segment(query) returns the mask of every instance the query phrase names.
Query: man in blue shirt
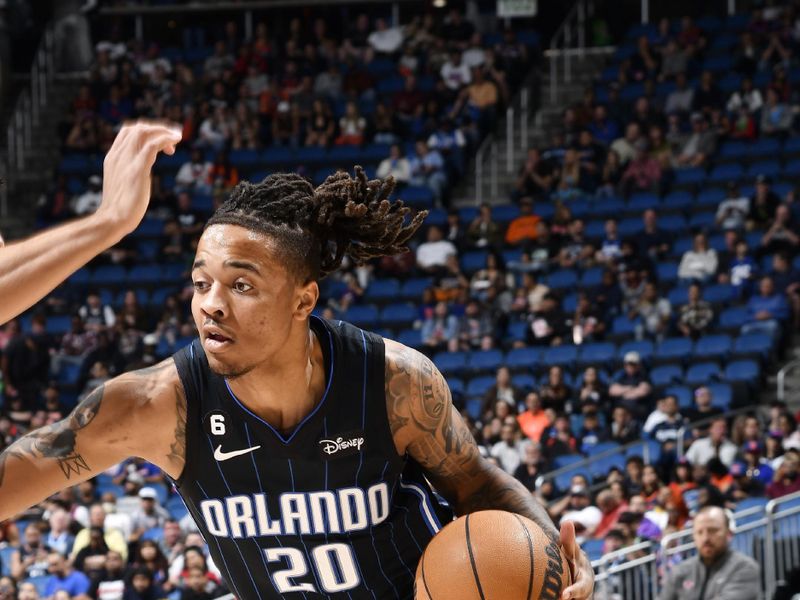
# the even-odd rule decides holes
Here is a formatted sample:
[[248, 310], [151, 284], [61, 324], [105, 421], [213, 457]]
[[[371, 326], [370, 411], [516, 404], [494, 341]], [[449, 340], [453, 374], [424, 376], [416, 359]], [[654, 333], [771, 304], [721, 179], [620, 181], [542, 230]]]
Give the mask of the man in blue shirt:
[[83, 572], [73, 570], [64, 556], [57, 552], [51, 552], [48, 558], [48, 571], [51, 575], [46, 582], [43, 596], [46, 598], [52, 598], [56, 592], [63, 590], [67, 592], [73, 600], [89, 600], [88, 593], [92, 584], [89, 579]]
[[783, 292], [776, 292], [773, 280], [768, 275], [759, 280], [759, 293], [751, 297], [747, 305], [749, 321], [742, 326], [741, 334], [756, 333], [765, 333], [774, 337], [778, 335], [782, 325], [790, 317], [789, 305]]

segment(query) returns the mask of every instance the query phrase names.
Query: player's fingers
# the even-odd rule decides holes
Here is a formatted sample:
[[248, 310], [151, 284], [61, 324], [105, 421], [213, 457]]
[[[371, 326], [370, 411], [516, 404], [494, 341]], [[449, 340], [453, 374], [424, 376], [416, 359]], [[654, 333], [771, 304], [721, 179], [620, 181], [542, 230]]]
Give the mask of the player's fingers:
[[175, 146], [180, 140], [180, 133], [168, 130], [159, 136], [150, 138], [146, 143], [143, 148], [146, 164], [150, 166], [155, 162], [158, 153], [163, 151], [169, 154], [174, 153]]
[[0, 248], [1, 248], [5, 245], [4, 240], [1, 233], [0, 234]]

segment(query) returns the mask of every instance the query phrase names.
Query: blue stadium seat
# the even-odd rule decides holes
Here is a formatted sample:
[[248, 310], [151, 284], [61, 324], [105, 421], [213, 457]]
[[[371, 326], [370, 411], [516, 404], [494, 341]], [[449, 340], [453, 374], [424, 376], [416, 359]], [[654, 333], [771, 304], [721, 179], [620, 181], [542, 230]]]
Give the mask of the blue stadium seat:
[[[261, 161], [264, 166], [271, 167], [277, 167], [289, 165], [295, 162], [295, 153], [290, 147], [270, 146], [263, 151], [261, 155]], [[303, 151], [306, 155], [298, 160], [304, 164], [308, 164], [311, 160], [310, 151], [315, 151], [320, 155], [325, 156], [325, 148], [305, 147]]]
[[717, 359], [725, 359], [730, 353], [733, 347], [732, 340], [730, 336], [723, 334], [717, 334], [715, 335], [708, 335], [700, 337], [696, 342], [693, 352], [693, 357], [695, 360], [708, 358]]
[[557, 290], [576, 287], [578, 283], [578, 276], [575, 270], [569, 269], [561, 269], [555, 271], [548, 276], [547, 281], [547, 286], [554, 290]]
[[649, 376], [653, 385], [658, 386], [665, 386], [683, 381], [683, 370], [678, 364], [671, 364], [657, 367], [651, 370]]
[[407, 204], [419, 208], [430, 208], [433, 206], [434, 198], [434, 194], [430, 188], [423, 186], [407, 186], [401, 193], [401, 199]]
[[408, 329], [399, 333], [396, 340], [400, 343], [413, 348], [418, 349], [423, 346], [420, 329]]
[[677, 398], [679, 407], [682, 410], [694, 407], [694, 399], [692, 389], [686, 386], [669, 386], [663, 391], [663, 396], [673, 395]]
[[[641, 233], [644, 229], [644, 225], [640, 215], [635, 217], [629, 217], [621, 220], [618, 225], [618, 232], [621, 238], [626, 238], [633, 237]], [[636, 208], [631, 209], [629, 205], [628, 211], [633, 210], [638, 213], [643, 212]]]
[[418, 311], [413, 305], [407, 304], [398, 304], [387, 305], [380, 313], [379, 322], [383, 327], [410, 327], [418, 315]]
[[160, 287], [162, 288], [155, 289], [151, 295], [148, 303], [150, 306], [159, 307], [164, 305], [168, 296], [176, 293], [176, 289], [168, 287]]
[[180, 519], [187, 515], [188, 511], [182, 499], [179, 495], [174, 495], [168, 499], [165, 505], [166, 510], [167, 510], [172, 518], [180, 521]]
[[42, 575], [40, 576], [32, 577], [24, 579], [22, 583], [30, 583], [34, 585], [40, 598], [46, 598], [46, 591], [48, 583], [51, 577], [50, 575]]
[[463, 372], [467, 367], [467, 353], [463, 352], [440, 352], [434, 358], [434, 365], [444, 374], [455, 374]]
[[656, 275], [659, 282], [663, 284], [672, 283], [677, 281], [679, 264], [675, 262], [659, 262], [656, 266]]
[[433, 280], [430, 278], [414, 278], [406, 281], [401, 287], [400, 296], [406, 300], [420, 301], [424, 291], [433, 285]]
[[[656, 209], [660, 203], [660, 199], [657, 194], [646, 192], [642, 192], [638, 193], [634, 193], [627, 202], [627, 210], [639, 213], [649, 209]], [[640, 218], [638, 222], [642, 222]]]
[[582, 272], [579, 283], [581, 288], [587, 288], [596, 287], [600, 285], [602, 281], [603, 269], [599, 267], [593, 267]]
[[461, 258], [460, 264], [465, 273], [472, 274], [485, 267], [488, 255], [488, 251], [479, 251], [470, 251], [463, 254]]
[[63, 334], [71, 329], [71, 315], [57, 315], [55, 316], [48, 316], [46, 320], [45, 331], [49, 334]]
[[0, 547], [0, 577], [7, 577], [11, 575], [11, 563], [13, 554], [18, 551], [18, 547], [8, 546]]
[[673, 288], [668, 292], [667, 297], [668, 300], [673, 307], [680, 306], [688, 302], [688, 288], [680, 286]]
[[692, 364], [687, 369], [684, 379], [685, 383], [692, 386], [701, 385], [707, 385], [712, 381], [720, 380], [722, 373], [719, 364], [712, 362], [706, 362], [708, 363]]
[[467, 413], [472, 419], [477, 421], [482, 418], [481, 411], [483, 401], [481, 397], [468, 397], [465, 402], [465, 409]]
[[[781, 153], [781, 143], [777, 138], [765, 137], [761, 137], [751, 143], [748, 148], [748, 156], [755, 158], [773, 159]], [[757, 175], [760, 173], [754, 173]]]
[[734, 329], [738, 331], [744, 323], [745, 323], [750, 319], [746, 307], [738, 306], [733, 306], [722, 311], [719, 316], [719, 326], [726, 329]]
[[467, 364], [470, 369], [481, 372], [489, 372], [494, 373], [499, 367], [503, 365], [504, 359], [503, 353], [498, 350], [488, 350], [484, 351], [474, 351], [468, 354]]
[[507, 340], [512, 342], [517, 341], [525, 341], [527, 336], [528, 324], [522, 321], [516, 321], [509, 324], [505, 337]]
[[708, 181], [716, 183], [726, 183], [730, 181], [737, 181], [743, 177], [745, 173], [741, 165], [734, 163], [730, 163], [728, 164], [724, 164], [714, 167], [708, 176]]
[[754, 387], [757, 385], [761, 378], [761, 367], [759, 363], [753, 360], [742, 359], [730, 362], [726, 365], [724, 374], [727, 381], [743, 381]]
[[719, 206], [717, 205], [724, 200], [726, 196], [724, 189], [720, 188], [705, 188], [699, 192], [695, 198], [694, 206], [706, 208]]
[[690, 339], [681, 337], [667, 338], [659, 342], [654, 353], [654, 360], [661, 362], [670, 362], [681, 363], [688, 359], [692, 352], [692, 342]]
[[689, 220], [689, 228], [693, 230], [702, 230], [709, 229], [715, 225], [715, 212], [707, 211], [709, 212], [703, 212], [692, 214]]
[[390, 144], [385, 144], [373, 143], [365, 146], [362, 150], [362, 159], [366, 162], [379, 162], [388, 157], [390, 153]]
[[641, 340], [639, 341], [632, 341], [623, 343], [619, 348], [617, 352], [617, 360], [621, 363], [625, 354], [632, 351], [639, 353], [641, 360], [646, 363], [652, 359], [654, 352], [654, 345], [652, 341], [646, 340]]
[[578, 299], [578, 292], [574, 292], [564, 296], [561, 305], [562, 310], [567, 314], [571, 314], [574, 313], [577, 307]]
[[69, 277], [66, 283], [71, 286], [85, 286], [89, 284], [91, 280], [91, 271], [87, 266], [78, 270]]
[[139, 258], [147, 262], [155, 262], [160, 255], [161, 247], [161, 243], [156, 240], [149, 240], [142, 240], [137, 243], [136, 247]]
[[371, 282], [367, 288], [364, 295], [364, 300], [371, 302], [375, 302], [395, 300], [400, 297], [400, 283], [395, 279], [376, 279]]
[[230, 151], [229, 156], [231, 163], [240, 168], [248, 168], [261, 164], [261, 157], [259, 151], [254, 149], [234, 149]]
[[533, 347], [527, 347], [514, 349], [508, 352], [505, 359], [505, 363], [510, 369], [529, 370], [535, 370], [540, 363], [541, 349]]
[[471, 379], [467, 385], [466, 392], [467, 396], [482, 396], [494, 385], [496, 380], [495, 377], [489, 376], [484, 376]]
[[558, 365], [566, 368], [570, 368], [574, 365], [578, 355], [578, 347], [573, 345], [564, 345], [545, 348], [542, 354], [542, 364], [547, 367]]
[[767, 359], [774, 349], [774, 340], [768, 335], [764, 334], [752, 333], [753, 334], [741, 335], [734, 340], [733, 356], [742, 356], [759, 355], [763, 360]]
[[465, 386], [463, 380], [455, 376], [451, 376], [446, 378], [447, 385], [453, 395], [463, 395], [465, 390]]
[[760, 175], [763, 175], [771, 177], [777, 177], [782, 170], [780, 164], [777, 160], [762, 160], [764, 161], [759, 161], [750, 165], [747, 171], [747, 177], [755, 178]]
[[524, 374], [520, 374], [512, 376], [512, 384], [526, 392], [536, 389], [538, 387], [535, 379], [532, 375]]
[[123, 285], [126, 281], [126, 271], [124, 267], [116, 265], [104, 265], [96, 268], [92, 275], [92, 285], [99, 285], [109, 286], [113, 285]]
[[571, 465], [581, 462], [585, 459], [583, 456], [576, 454], [570, 454], [557, 456], [553, 459], [553, 469], [560, 469], [565, 467]]
[[499, 223], [507, 223], [518, 217], [520, 213], [519, 206], [515, 204], [504, 204], [500, 205], [495, 205], [491, 210], [493, 220]]
[[631, 319], [626, 315], [621, 315], [614, 318], [612, 322], [611, 334], [617, 336], [632, 336], [635, 332], [636, 327], [639, 323], [639, 319]]
[[733, 65], [733, 57], [729, 54], [725, 54], [723, 55], [713, 56], [706, 59], [703, 63], [703, 69], [716, 73], [729, 71]]
[[128, 283], [133, 284], [156, 284], [160, 282], [162, 278], [161, 266], [155, 264], [151, 264], [149, 265], [137, 265], [132, 267], [127, 276]]
[[365, 305], [361, 306], [357, 305], [348, 308], [342, 316], [342, 320], [343, 320], [363, 328], [370, 328], [376, 325], [378, 322], [379, 315], [378, 310], [375, 306], [369, 305]]
[[601, 368], [609, 365], [614, 361], [616, 354], [616, 348], [615, 344], [608, 342], [603, 343], [592, 343], [579, 346], [579, 352], [577, 362], [578, 367], [583, 366], [595, 366]]
[[685, 168], [675, 170], [675, 179], [674, 181], [676, 185], [690, 185], [702, 183], [706, 178], [705, 170], [701, 168]]
[[162, 541], [164, 537], [164, 532], [162, 527], [153, 527], [143, 532], [141, 539], [146, 540], [150, 540], [158, 542]]
[[[666, 231], [674, 234], [685, 231], [688, 225], [685, 217], [681, 214], [668, 214], [660, 217], [658, 223], [660, 228]], [[691, 196], [686, 195], [691, 199]], [[682, 192], [676, 192], [679, 194]]]
[[161, 237], [164, 231], [165, 223], [163, 219], [145, 218], [139, 225], [132, 235], [139, 237]]
[[735, 287], [729, 284], [715, 284], [709, 286], [704, 289], [702, 295], [704, 299], [713, 304], [726, 304], [735, 300], [736, 299], [737, 291]]

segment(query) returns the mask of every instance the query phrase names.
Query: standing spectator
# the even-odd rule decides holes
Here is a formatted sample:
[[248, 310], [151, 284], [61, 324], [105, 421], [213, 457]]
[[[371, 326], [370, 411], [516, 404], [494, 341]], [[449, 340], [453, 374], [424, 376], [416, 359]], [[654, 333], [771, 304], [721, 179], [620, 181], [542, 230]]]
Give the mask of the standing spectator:
[[703, 437], [694, 441], [686, 453], [687, 460], [693, 465], [705, 465], [712, 459], [717, 458], [725, 465], [729, 467], [735, 459], [737, 454], [737, 446], [726, 438], [727, 430], [727, 425], [724, 418], [720, 417], [711, 422], [707, 438]]
[[89, 578], [83, 573], [72, 568], [64, 556], [56, 552], [51, 552], [48, 557], [48, 568], [49, 576], [45, 583], [43, 595], [47, 598], [53, 597], [57, 592], [62, 590], [67, 592], [72, 600], [90, 600], [88, 595], [91, 585]]
[[774, 337], [780, 333], [782, 325], [787, 322], [790, 316], [789, 305], [783, 292], [775, 290], [774, 282], [770, 276], [764, 276], [759, 283], [759, 291], [750, 298], [747, 304], [748, 322], [742, 326], [742, 333], [765, 333]]
[[731, 532], [728, 517], [722, 508], [710, 506], [701, 510], [694, 518], [692, 527], [694, 543], [698, 550], [698, 555], [692, 558], [686, 559], [673, 568], [665, 580], [664, 588], [659, 596], [659, 600], [693, 600], [699, 597], [704, 598], [756, 599], [760, 597], [760, 573], [758, 565], [754, 560], [730, 548]]
[[716, 273], [718, 265], [718, 260], [716, 252], [713, 248], [709, 248], [707, 239], [704, 233], [698, 233], [693, 240], [693, 248], [685, 252], [679, 264], [678, 275], [680, 279], [698, 280], [702, 281], [708, 279]]
[[697, 283], [692, 283], [688, 289], [688, 303], [680, 308], [680, 314], [678, 319], [677, 326], [682, 334], [695, 340], [706, 333], [714, 317], [714, 313], [710, 303], [702, 299], [701, 286]]
[[486, 77], [486, 71], [481, 67], [476, 67], [471, 70], [471, 82], [461, 91], [455, 104], [450, 114], [451, 118], [456, 119], [465, 108], [466, 113], [478, 126], [481, 132], [491, 131], [496, 121], [499, 98], [498, 88], [494, 82]]

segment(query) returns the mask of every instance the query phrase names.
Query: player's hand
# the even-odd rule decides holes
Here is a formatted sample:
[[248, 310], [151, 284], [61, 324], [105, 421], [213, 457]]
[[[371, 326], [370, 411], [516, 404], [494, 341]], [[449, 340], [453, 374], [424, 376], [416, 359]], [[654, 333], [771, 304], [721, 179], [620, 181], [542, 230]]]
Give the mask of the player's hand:
[[570, 520], [561, 523], [560, 534], [560, 539], [563, 550], [568, 559], [573, 583], [562, 594], [562, 600], [590, 600], [593, 594], [594, 584], [594, 572], [588, 557], [580, 548], [576, 540], [574, 525]]
[[149, 203], [151, 188], [151, 169], [160, 151], [172, 156], [182, 135], [179, 125], [166, 122], [138, 121], [124, 125], [118, 134], [104, 160], [102, 203], [95, 214], [104, 225], [111, 227], [113, 233], [124, 236], [136, 229], [144, 215]]

